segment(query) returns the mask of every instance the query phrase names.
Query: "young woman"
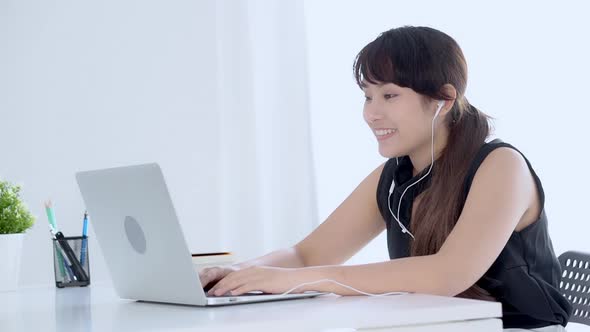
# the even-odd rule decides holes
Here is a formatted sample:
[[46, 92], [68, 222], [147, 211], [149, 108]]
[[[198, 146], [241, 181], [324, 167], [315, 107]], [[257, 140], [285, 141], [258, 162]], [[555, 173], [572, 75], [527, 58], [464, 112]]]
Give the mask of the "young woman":
[[[529, 162], [516, 148], [499, 140], [487, 141], [490, 130], [487, 116], [469, 103], [464, 95], [467, 82], [467, 65], [459, 45], [450, 37], [435, 29], [424, 27], [402, 27], [384, 32], [360, 51], [354, 64], [355, 78], [365, 95], [364, 119], [378, 140], [380, 154], [389, 159], [368, 175], [352, 193], [316, 230], [292, 248], [280, 250], [259, 258], [229, 267], [217, 267], [203, 270], [200, 275], [203, 285], [212, 285], [209, 295], [236, 295], [255, 290], [280, 294], [300, 285], [296, 292], [315, 290], [345, 295], [374, 294], [402, 291], [500, 301], [503, 306], [504, 328], [525, 328], [558, 331], [566, 325], [571, 312], [571, 306], [558, 290], [561, 271], [548, 234], [542, 185]], [[351, 266], [340, 266], [383, 230], [387, 230], [387, 244], [391, 261]]]

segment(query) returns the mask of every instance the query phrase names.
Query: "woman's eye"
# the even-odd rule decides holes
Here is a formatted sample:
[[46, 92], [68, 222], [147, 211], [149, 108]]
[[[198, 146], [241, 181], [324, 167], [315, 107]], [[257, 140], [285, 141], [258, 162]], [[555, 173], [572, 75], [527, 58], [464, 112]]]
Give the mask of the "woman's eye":
[[393, 98], [397, 96], [396, 94], [385, 94], [384, 97], [386, 100]]
[[372, 99], [372, 98], [368, 96], [364, 96], [366, 102], [373, 100]]

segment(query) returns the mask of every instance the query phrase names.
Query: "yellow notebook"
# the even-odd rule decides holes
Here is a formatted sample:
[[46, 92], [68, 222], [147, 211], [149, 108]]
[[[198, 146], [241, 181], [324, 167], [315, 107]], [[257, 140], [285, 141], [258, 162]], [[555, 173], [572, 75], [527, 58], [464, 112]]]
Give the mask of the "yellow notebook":
[[218, 266], [229, 265], [234, 263], [234, 256], [229, 252], [217, 252], [215, 253], [192, 253], [192, 259], [193, 265], [197, 271], [201, 270], [203, 268], [213, 266]]

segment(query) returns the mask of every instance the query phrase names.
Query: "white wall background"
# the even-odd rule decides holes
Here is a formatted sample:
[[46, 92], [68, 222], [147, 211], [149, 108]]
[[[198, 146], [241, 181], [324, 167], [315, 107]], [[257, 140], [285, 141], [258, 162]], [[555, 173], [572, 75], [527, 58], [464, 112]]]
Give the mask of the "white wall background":
[[[439, 29], [453, 37], [462, 48], [469, 67], [469, 80], [466, 95], [472, 104], [495, 118], [496, 136], [516, 146], [527, 156], [543, 182], [550, 227], [556, 254], [571, 249], [590, 251], [587, 205], [590, 178], [586, 169], [588, 164], [587, 129], [590, 122], [590, 105], [585, 98], [588, 94], [590, 71], [590, 45], [588, 41], [590, 22], [586, 18], [590, 5], [582, 1], [495, 1], [491, 2], [469, 1], [305, 1], [309, 45], [310, 89], [313, 141], [318, 193], [319, 220], [324, 220], [367, 174], [385, 160], [377, 152], [376, 141], [362, 119], [363, 96], [352, 78], [352, 63], [359, 50], [383, 31], [405, 25], [425, 25]], [[348, 263], [357, 263], [387, 259], [386, 239], [382, 234]]]
[[[3, 150], [1, 162], [3, 178], [22, 182], [24, 198], [37, 218], [37, 223], [28, 233], [24, 244], [21, 284], [51, 283], [53, 275], [51, 244], [42, 202], [48, 198], [54, 199], [58, 224], [65, 234], [80, 234], [83, 204], [73, 176], [74, 171], [148, 162], [159, 160], [167, 176], [179, 215], [186, 219], [216, 218], [216, 210], [192, 209], [193, 197], [197, 197], [205, 204], [215, 204], [207, 193], [214, 185], [214, 177], [201, 177], [202, 182], [184, 175], [194, 172], [213, 173], [217, 166], [218, 147], [210, 142], [208, 128], [217, 126], [217, 118], [211, 111], [215, 85], [201, 86], [201, 77], [214, 76], [214, 67], [201, 64], [215, 62], [215, 52], [202, 52], [201, 43], [214, 43], [207, 30], [215, 21], [195, 20], [193, 13], [214, 8], [211, 3], [176, 2], [163, 6], [148, 2], [123, 4], [119, 6], [75, 1], [57, 3], [37, 1], [19, 2], [1, 1], [0, 6], [0, 30], [3, 50], [0, 54], [0, 103]], [[103, 260], [90, 226], [90, 247], [93, 280], [103, 280], [107, 277]], [[188, 239], [206, 230], [196, 224], [187, 235]], [[176, 151], [180, 148], [186, 152], [180, 163]], [[174, 188], [184, 187], [182, 195]], [[203, 165], [200, 158], [212, 161]], [[214, 230], [210, 238], [219, 238]], [[199, 112], [197, 122], [193, 112]]]
[[[0, 160], [2, 178], [23, 183], [23, 197], [37, 217], [36, 225], [26, 233], [21, 272], [21, 285], [51, 283], [53, 279], [52, 250], [42, 202], [48, 198], [54, 199], [58, 224], [66, 235], [80, 234], [84, 207], [73, 175], [75, 171], [158, 161], [166, 175], [178, 214], [182, 220], [217, 220], [217, 210], [202, 208], [216, 204], [209, 192], [216, 187], [214, 173], [218, 166], [218, 146], [210, 138], [218, 126], [217, 117], [211, 110], [214, 106], [215, 84], [202, 85], [203, 77], [215, 77], [215, 66], [207, 65], [215, 62], [215, 52], [201, 49], [202, 44], [215, 45], [209, 28], [215, 25], [214, 15], [195, 20], [195, 13], [202, 11], [215, 12], [212, 2], [174, 1], [162, 6], [156, 2], [88, 2], [0, 1], [0, 38], [2, 45], [0, 56], [0, 121], [3, 152]], [[104, 262], [90, 225], [89, 243], [92, 279], [98, 281], [107, 279]], [[218, 229], [195, 223], [185, 223], [187, 241], [192, 244], [200, 233], [209, 232], [213, 243], [219, 242]], [[210, 174], [199, 178], [188, 176], [194, 172]]]
[[[67, 235], [81, 234], [84, 207], [74, 177], [76, 171], [151, 162], [160, 162], [189, 247], [192, 252], [232, 251], [239, 260], [257, 256], [276, 248], [294, 244], [317, 226], [310, 140], [305, 39], [302, 2], [267, 2], [262, 0], [158, 1], [76, 1], [0, 0], [0, 177], [23, 185], [23, 198], [37, 217], [37, 222], [25, 238], [20, 281], [22, 286], [53, 283], [52, 249], [42, 202], [49, 198], [54, 200], [59, 227]], [[94, 236], [91, 215], [89, 250], [93, 282], [109, 281], [104, 259]]]
[[[68, 1], [54, 2], [0, 0], [0, 141], [4, 150], [0, 154], [0, 176], [24, 184], [23, 196], [39, 219], [24, 243], [22, 285], [52, 283], [51, 248], [41, 202], [50, 197], [56, 201], [57, 216], [65, 233], [80, 233], [83, 206], [72, 174], [77, 170], [131, 164], [158, 160], [162, 165], [189, 244], [193, 251], [220, 249], [229, 242], [220, 235], [221, 230], [196, 221], [231, 217], [233, 213], [206, 208], [220, 203], [211, 198], [226, 184], [217, 182], [216, 174], [231, 155], [219, 150], [231, 144], [231, 136], [215, 141], [223, 121], [210, 110], [220, 108], [215, 70], [219, 62], [214, 51], [202, 45], [216, 45], [215, 33], [232, 34], [214, 15], [203, 15], [224, 9], [247, 10], [249, 19], [273, 21], [275, 25], [247, 24], [255, 34], [237, 49], [234, 66], [239, 66], [243, 52], [261, 51], [252, 60], [254, 69], [296, 67], [298, 81], [308, 80], [309, 103], [318, 213], [296, 215], [303, 225], [324, 220], [372, 169], [384, 161], [362, 119], [362, 95], [352, 79], [352, 62], [357, 52], [384, 30], [403, 25], [428, 25], [448, 33], [460, 43], [468, 62], [470, 75], [467, 96], [471, 103], [496, 118], [496, 135], [520, 148], [530, 159], [544, 184], [551, 232], [557, 254], [571, 248], [589, 251], [585, 211], [589, 178], [586, 174], [586, 127], [590, 118], [585, 98], [588, 86], [590, 49], [587, 42], [590, 25], [585, 17], [590, 7], [583, 2], [512, 2], [474, 3], [466, 1], [295, 1], [288, 5], [258, 5], [251, 8], [208, 2], [176, 1], [104, 1], [99, 3]], [[251, 106], [282, 108], [292, 104], [290, 92], [303, 93], [300, 85], [289, 85], [289, 79], [269, 72], [253, 78]], [[295, 151], [274, 141], [279, 135], [307, 135], [305, 117], [293, 122], [282, 118], [268, 120], [257, 116], [257, 125], [278, 124], [271, 130], [259, 132], [251, 144], [273, 152], [255, 163], [281, 159]], [[274, 180], [265, 182], [266, 171], [284, 167], [274, 178], [286, 177], [301, 170], [281, 162], [271, 167], [256, 169], [266, 191], [260, 197], [277, 200], [285, 210], [298, 211], [280, 199], [288, 190], [272, 196], [280, 188]], [[385, 240], [382, 235], [348, 263], [387, 260]], [[303, 35], [285, 33], [275, 27], [297, 24], [287, 18], [299, 15], [304, 4], [307, 45], [298, 44]], [[90, 227], [93, 280], [106, 280], [106, 270]], [[263, 49], [265, 39], [282, 40], [281, 51]], [[289, 215], [277, 208], [261, 217], [279, 220]], [[287, 234], [278, 242], [271, 241], [252, 250], [269, 249], [290, 240]], [[283, 94], [264, 93], [269, 86], [288, 87]], [[303, 101], [290, 110], [307, 107]], [[271, 234], [267, 223], [260, 232]], [[285, 227], [272, 231], [289, 233]]]

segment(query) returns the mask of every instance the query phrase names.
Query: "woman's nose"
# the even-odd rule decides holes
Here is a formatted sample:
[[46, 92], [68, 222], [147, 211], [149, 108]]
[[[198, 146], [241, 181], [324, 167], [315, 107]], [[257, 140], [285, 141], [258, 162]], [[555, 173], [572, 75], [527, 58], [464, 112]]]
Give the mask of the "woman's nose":
[[379, 110], [374, 107], [370, 107], [373, 105], [366, 105], [364, 109], [364, 115], [365, 121], [371, 124], [383, 118], [382, 114]]

